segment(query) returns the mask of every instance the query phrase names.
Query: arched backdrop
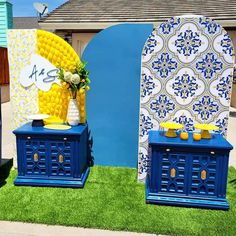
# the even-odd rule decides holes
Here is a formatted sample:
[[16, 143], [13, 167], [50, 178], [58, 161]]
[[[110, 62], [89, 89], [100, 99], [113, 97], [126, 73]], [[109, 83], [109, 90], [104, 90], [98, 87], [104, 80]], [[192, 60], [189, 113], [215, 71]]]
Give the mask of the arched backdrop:
[[219, 132], [226, 136], [228, 121], [230, 96], [231, 92], [233, 75], [234, 53], [233, 45], [229, 36], [225, 30], [216, 22], [208, 18], [201, 16], [185, 16], [172, 18], [168, 21], [163, 23], [151, 33], [143, 49], [142, 62], [142, 72], [140, 102], [140, 120], [139, 145], [139, 179], [144, 180], [149, 166], [148, 151], [148, 131], [152, 129], [158, 130], [160, 122], [173, 121], [184, 124], [187, 131], [194, 131], [194, 123], [212, 123], [219, 127]]
[[87, 100], [87, 118], [94, 140], [93, 148], [95, 160], [95, 164], [100, 165], [118, 166], [137, 167], [139, 118], [140, 77], [141, 71], [141, 59], [142, 49], [149, 35], [153, 29], [153, 24], [119, 24], [106, 29], [97, 34], [87, 46], [82, 56], [82, 60], [88, 61], [87, 67], [90, 71], [91, 85], [91, 92], [88, 93]]

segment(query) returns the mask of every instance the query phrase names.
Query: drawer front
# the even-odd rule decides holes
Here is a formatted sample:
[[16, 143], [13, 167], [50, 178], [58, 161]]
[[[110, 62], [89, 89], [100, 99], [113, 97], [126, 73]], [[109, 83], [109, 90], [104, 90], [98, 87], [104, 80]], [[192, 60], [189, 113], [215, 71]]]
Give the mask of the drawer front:
[[188, 155], [189, 154], [172, 151], [168, 149], [167, 148], [165, 152], [161, 152], [160, 159], [160, 176], [159, 180], [160, 180], [159, 184], [160, 188], [158, 189], [162, 192], [177, 193], [186, 193], [186, 180], [187, 172], [186, 174], [187, 168]]
[[49, 154], [50, 158], [49, 175], [52, 176], [67, 176], [69, 177], [73, 175], [72, 171], [73, 163], [73, 146], [74, 148], [73, 142], [67, 141], [60, 141], [54, 140], [56, 141], [49, 141]]
[[24, 148], [25, 156], [25, 174], [28, 175], [46, 175], [47, 173], [46, 151], [46, 142], [42, 140], [34, 140], [29, 137], [30, 138], [23, 141], [25, 149]]
[[210, 152], [202, 153], [198, 153], [192, 154], [192, 160], [190, 178], [190, 186], [189, 193], [192, 194], [204, 195], [213, 196], [217, 195], [217, 183], [218, 173], [217, 171], [219, 163], [218, 162], [218, 155], [214, 155], [216, 153], [208, 151]]

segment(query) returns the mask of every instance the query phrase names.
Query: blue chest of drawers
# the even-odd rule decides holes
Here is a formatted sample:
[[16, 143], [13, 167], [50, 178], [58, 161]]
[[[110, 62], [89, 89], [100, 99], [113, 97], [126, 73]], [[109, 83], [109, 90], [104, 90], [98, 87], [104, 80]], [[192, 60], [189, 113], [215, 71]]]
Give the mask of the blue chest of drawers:
[[216, 133], [210, 140], [204, 139], [197, 141], [193, 141], [191, 133], [188, 140], [182, 140], [178, 137], [174, 138], [168, 138], [158, 131], [150, 131], [149, 136], [149, 144], [150, 166], [146, 181], [146, 202], [167, 205], [198, 207], [216, 209], [222, 209], [226, 210], [229, 208], [229, 204], [226, 198], [226, 191], [228, 168], [229, 151], [233, 148], [231, 144], [220, 135]]
[[17, 145], [17, 153], [18, 175], [14, 183], [16, 185], [45, 186], [74, 187], [83, 187], [89, 173], [87, 149], [88, 147], [88, 129], [87, 125], [75, 126], [68, 130], [54, 130], [46, 129], [43, 127], [32, 127], [31, 124], [26, 124], [12, 132], [16, 135]]

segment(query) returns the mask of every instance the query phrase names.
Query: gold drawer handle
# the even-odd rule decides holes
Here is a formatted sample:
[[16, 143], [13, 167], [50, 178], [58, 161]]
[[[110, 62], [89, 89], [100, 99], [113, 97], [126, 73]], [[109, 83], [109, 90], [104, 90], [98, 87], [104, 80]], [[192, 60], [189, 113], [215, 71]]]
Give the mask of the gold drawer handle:
[[170, 172], [170, 175], [173, 179], [176, 175], [176, 172], [175, 168], [172, 168]]
[[206, 174], [207, 174], [206, 170], [202, 170], [201, 173], [201, 179], [204, 180], [206, 179]]
[[63, 155], [59, 155], [59, 163], [63, 163], [64, 162], [64, 158]]
[[36, 152], [33, 157], [35, 162], [38, 162], [38, 154]]

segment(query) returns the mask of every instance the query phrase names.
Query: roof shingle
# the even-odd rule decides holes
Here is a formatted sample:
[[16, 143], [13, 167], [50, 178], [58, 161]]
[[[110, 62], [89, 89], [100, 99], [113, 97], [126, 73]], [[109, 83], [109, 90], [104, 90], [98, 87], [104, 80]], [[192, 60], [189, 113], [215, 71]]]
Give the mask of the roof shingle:
[[16, 29], [37, 29], [39, 28], [38, 19], [37, 17], [14, 17], [13, 20], [13, 28]]
[[40, 23], [97, 23], [112, 22], [116, 23], [121, 22], [161, 22], [173, 16], [177, 16], [187, 14], [203, 15], [218, 20], [236, 20], [236, 1], [232, 0], [217, 0], [168, 0], [170, 1], [162, 0], [70, 0], [57, 8], [48, 15], [41, 19]]

